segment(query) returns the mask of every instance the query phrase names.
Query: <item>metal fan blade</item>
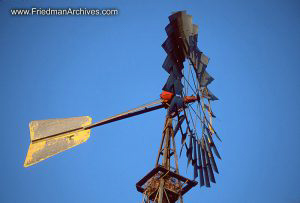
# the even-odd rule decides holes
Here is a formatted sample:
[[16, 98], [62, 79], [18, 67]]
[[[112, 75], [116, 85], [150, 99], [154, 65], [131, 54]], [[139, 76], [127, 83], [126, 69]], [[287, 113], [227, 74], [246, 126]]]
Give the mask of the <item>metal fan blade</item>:
[[[206, 72], [205, 71], [207, 67], [208, 61], [208, 57], [203, 54], [203, 53], [196, 49], [191, 51], [190, 54], [189, 58], [193, 65], [196, 73], [196, 77], [200, 86], [202, 87], [207, 84], [208, 85], [209, 83], [207, 82], [212, 82], [210, 81], [205, 80], [201, 79], [204, 78], [208, 77]], [[207, 77], [203, 77], [203, 75], [205, 76]], [[210, 79], [209, 77], [208, 79]], [[195, 56], [197, 57], [194, 57]]]
[[204, 173], [204, 175], [205, 179], [204, 177], [205, 181], [205, 185], [206, 187], [210, 187], [210, 182], [208, 172], [207, 166], [205, 166], [203, 167]]
[[182, 124], [185, 118], [185, 115], [181, 115], [178, 120], [178, 122], [175, 128], [174, 129], [174, 138], [181, 127]]
[[178, 79], [174, 81], [174, 87], [176, 96], [177, 95], [181, 95], [182, 93], [183, 87], [183, 83], [182, 85], [181, 80]]
[[198, 53], [201, 53], [201, 55], [200, 59], [201, 63], [205, 65], [206, 67], [208, 65], [209, 61], [209, 59], [205, 54], [198, 50]]
[[177, 20], [176, 19], [181, 17], [181, 15], [186, 14], [186, 11], [185, 10], [181, 11], [177, 11], [172, 13], [173, 14], [168, 17], [170, 22], [175, 21], [173, 20]]
[[186, 141], [187, 132], [185, 133], [183, 133], [181, 126], [180, 129], [182, 136], [181, 143], [180, 156], [181, 157], [183, 146], [185, 145]]
[[[201, 152], [203, 156], [202, 157], [202, 161], [203, 161], [202, 163], [204, 172], [205, 182], [206, 187], [210, 187], [210, 183], [208, 173], [207, 167], [207, 163], [205, 153], [206, 153], [204, 144], [202, 142], [201, 149], [202, 147]], [[203, 142], [203, 139], [202, 140]]]
[[[194, 181], [198, 176], [198, 167], [196, 161], [193, 163], [194, 171]], [[193, 161], [194, 161], [194, 160], [193, 159]]]
[[[211, 159], [213, 166], [214, 170], [218, 173], [218, 170], [216, 165], [215, 160], [214, 158], [210, 147], [214, 146], [213, 150], [214, 149], [216, 149], [214, 143], [212, 139], [211, 138], [211, 142], [209, 142], [207, 137], [206, 134], [203, 135], [204, 139], [205, 147], [209, 157]], [[210, 136], [209, 130], [204, 124], [204, 128], [206, 128], [206, 129]]]
[[[215, 100], [219, 100], [207, 87], [207, 98], [210, 100], [214, 101]], [[213, 112], [212, 114], [214, 115]], [[214, 116], [213, 115], [213, 117], [214, 117]]]
[[213, 77], [209, 75], [205, 70], [202, 75], [199, 77], [198, 78], [199, 83], [200, 87], [205, 87], [209, 85], [214, 79]]
[[194, 32], [197, 31], [192, 23], [192, 17], [191, 15], [187, 15], [185, 11], [179, 11], [169, 16], [169, 20], [170, 22], [166, 27], [165, 29], [169, 37], [172, 36], [176, 36], [176, 42], [180, 47], [180, 51], [184, 51], [184, 58], [187, 56], [189, 48], [189, 37], [194, 34], [195, 36]]
[[168, 55], [169, 54], [174, 50], [174, 43], [171, 41], [173, 41], [170, 35], [168, 38], [167, 36], [167, 39], [163, 42], [162, 47]]
[[173, 68], [173, 73], [176, 78], [180, 80], [182, 79], [183, 75], [181, 70], [183, 69], [183, 65], [181, 62], [181, 66], [179, 63], [174, 63]]
[[219, 174], [219, 172], [214, 158], [213, 154], [209, 154], [210, 160], [210, 162], [215, 172]]
[[189, 52], [189, 58], [193, 65], [197, 64], [196, 63], [195, 58], [196, 60], [196, 53], [195, 55], [196, 52], [192, 50], [192, 51]]
[[206, 70], [209, 60], [209, 58], [202, 52], [198, 49], [196, 48], [194, 51], [197, 56], [197, 60], [198, 60], [197, 62], [198, 66], [196, 66], [197, 72], [198, 73], [202, 73]]
[[176, 27], [176, 23], [175, 25], [174, 22], [172, 22], [168, 24], [165, 28], [165, 30], [168, 36], [170, 36], [174, 35]]
[[191, 134], [189, 135], [190, 139], [189, 146], [187, 151], [186, 154], [188, 161], [187, 167], [188, 165], [189, 167], [189, 165], [192, 160], [193, 146], [192, 139], [192, 135]]
[[168, 109], [168, 115], [171, 115], [173, 113], [178, 112], [178, 110], [182, 108], [184, 104], [183, 98], [178, 96], [174, 96], [172, 100]]
[[212, 144], [211, 147], [213, 150], [216, 156], [221, 160], [222, 160], [222, 159], [214, 143], [213, 142], [213, 146]]
[[200, 141], [198, 141], [197, 145], [198, 155], [199, 171], [200, 183], [200, 187], [204, 185], [203, 169], [201, 154]]
[[212, 153], [212, 151], [211, 151], [209, 142], [206, 134], [205, 133], [203, 134], [205, 146], [206, 147], [206, 151], [210, 153], [211, 155]]
[[173, 26], [175, 32], [177, 33], [178, 37], [185, 37], [184, 28], [184, 22], [183, 22], [186, 17], [186, 11], [180, 11], [178, 12], [177, 12], [169, 16], [169, 20], [171, 25], [172, 23], [172, 28]]
[[182, 43], [182, 46], [185, 52], [185, 57], [187, 56], [189, 47], [189, 37], [192, 33], [193, 29], [192, 20], [192, 16], [182, 13], [181, 16], [180, 16], [175, 19], [177, 20], [172, 22], [174, 25], [176, 22], [176, 26], [173, 26], [177, 28], [178, 29], [175, 29], [176, 34], [179, 40], [179, 43]]
[[175, 77], [176, 78], [182, 79], [183, 75], [181, 71], [183, 68], [183, 66], [179, 66], [179, 64], [175, 62], [174, 61], [170, 55], [167, 55], [167, 56], [162, 66], [164, 70], [166, 70], [170, 75], [172, 71]]
[[183, 32], [185, 36], [187, 43], [189, 38], [193, 33], [193, 30], [192, 17], [193, 16], [189, 15], [185, 14], [187, 15], [183, 15], [182, 21], [183, 25]]
[[169, 92], [173, 92], [177, 95], [181, 95], [183, 87], [182, 83], [181, 83], [180, 79], [175, 79], [173, 75], [174, 74], [171, 74], [168, 79], [166, 83], [162, 89], [163, 90]]
[[222, 141], [215, 130], [214, 129], [214, 133], [217, 138], [221, 143]]
[[189, 44], [190, 52], [193, 51], [197, 50], [197, 46], [198, 30], [198, 26], [194, 24], [192, 26], [192, 31], [191, 36], [190, 34], [188, 41], [189, 39]]
[[174, 62], [177, 61], [179, 61], [181, 63], [184, 61], [185, 57], [184, 48], [182, 46], [182, 42], [180, 42], [181, 40], [176, 39], [176, 36], [174, 35], [170, 35], [172, 36], [168, 36], [164, 43], [163, 42], [162, 47], [169, 56], [170, 54], [170, 56]]
[[211, 165], [209, 157], [210, 156], [206, 153], [207, 155], [206, 156], [207, 160], [206, 158], [207, 162], [207, 165], [209, 176], [211, 182], [216, 183], [213, 171]]
[[204, 124], [205, 125], [203, 125], [206, 131], [209, 136], [209, 141], [211, 141], [207, 143], [213, 143], [213, 141], [212, 137], [211, 132], [208, 127]]
[[[208, 133], [210, 138], [210, 142], [208, 141], [206, 135], [204, 135], [206, 139], [205, 139], [208, 144], [207, 148], [208, 147], [212, 148], [214, 152], [219, 159], [221, 159], [221, 157], [216, 147], [214, 142], [213, 141], [211, 133], [209, 129], [205, 126], [205, 128], [207, 132]], [[209, 152], [212, 154], [212, 152], [210, 148]]]
[[168, 78], [166, 83], [162, 89], [162, 90], [170, 92], [173, 92], [174, 83], [176, 79], [172, 70]]
[[170, 56], [168, 54], [162, 66], [165, 71], [169, 73], [172, 71], [174, 63]]
[[180, 131], [182, 135], [181, 143], [182, 145], [185, 144], [186, 140], [187, 132], [185, 133], [183, 133], [182, 129], [180, 126]]
[[221, 143], [222, 141], [218, 135], [217, 133], [209, 122], [206, 117], [204, 117], [208, 124], [210, 129], [212, 130], [210, 130], [211, 134], [214, 134]]
[[195, 137], [193, 135], [193, 159], [192, 163], [194, 167], [194, 181], [198, 176], [198, 172], [197, 157], [197, 145], [196, 141], [197, 142]]
[[196, 65], [197, 63], [196, 58], [194, 54], [196, 52], [192, 51], [189, 53], [189, 58], [191, 63], [193, 66], [194, 67], [198, 67]]

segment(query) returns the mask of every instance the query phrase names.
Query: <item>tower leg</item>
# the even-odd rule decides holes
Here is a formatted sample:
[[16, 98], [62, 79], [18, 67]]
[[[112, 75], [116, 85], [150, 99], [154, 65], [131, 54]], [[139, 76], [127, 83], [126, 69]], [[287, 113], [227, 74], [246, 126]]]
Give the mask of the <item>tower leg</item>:
[[[156, 162], [156, 166], [160, 165], [159, 164], [159, 160], [162, 153], [163, 151], [163, 156], [162, 165], [165, 169], [170, 170], [171, 168], [171, 156], [174, 156], [174, 160], [176, 169], [175, 168], [175, 173], [179, 174], [178, 161], [178, 157], [177, 157], [175, 140], [173, 128], [172, 123], [172, 118], [170, 117], [166, 117], [163, 133], [162, 139], [160, 147], [158, 154], [158, 157]], [[168, 192], [166, 192], [165, 187], [165, 182], [164, 178], [161, 178], [159, 182], [159, 188], [158, 193], [159, 191], [158, 203], [172, 203], [174, 202], [170, 202], [170, 200]], [[183, 203], [183, 199], [180, 194], [180, 202]], [[172, 145], [173, 145], [171, 150], [171, 139], [172, 141]], [[178, 181], [177, 183], [173, 183], [175, 184], [179, 184]], [[171, 153], [172, 150], [172, 155]]]
[[[143, 178], [136, 184], [137, 190], [145, 195], [147, 199], [147, 203], [149, 202], [160, 203], [174, 203], [180, 200], [180, 203], [183, 203], [183, 195], [198, 183], [179, 175], [178, 160], [176, 149], [175, 137], [172, 122], [172, 118], [167, 116], [165, 122], [161, 140], [160, 147], [158, 151], [158, 155], [156, 161], [155, 168], [151, 171]], [[173, 156], [174, 165], [171, 168], [171, 157]], [[159, 164], [161, 155], [162, 157], [161, 164]]]

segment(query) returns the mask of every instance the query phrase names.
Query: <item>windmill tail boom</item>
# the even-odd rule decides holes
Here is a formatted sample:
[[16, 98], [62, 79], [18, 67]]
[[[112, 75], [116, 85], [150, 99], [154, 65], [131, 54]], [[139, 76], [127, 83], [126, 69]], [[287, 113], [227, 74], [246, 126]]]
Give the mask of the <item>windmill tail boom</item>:
[[75, 117], [69, 118], [52, 119], [44, 120], [37, 120], [31, 121], [29, 125], [30, 131], [30, 144], [24, 164], [24, 167], [28, 167], [59, 153], [83, 143], [89, 139], [90, 135], [90, 129], [99, 126], [106, 124], [152, 111], [166, 107], [160, 100], [151, 103], [111, 117], [95, 123], [92, 123], [92, 118], [88, 116]]
[[[56, 119], [40, 120], [31, 121], [29, 125], [30, 131], [30, 144], [26, 159], [24, 163], [24, 167], [30, 166], [46, 159], [54, 155], [76, 146], [88, 140], [90, 136], [90, 129], [96, 127], [142, 114], [162, 108], [166, 108], [167, 104], [162, 98], [153, 102], [114, 116], [108, 118], [92, 124], [92, 118], [88, 116], [77, 117]], [[194, 96], [184, 98], [186, 103], [190, 103], [198, 99]]]

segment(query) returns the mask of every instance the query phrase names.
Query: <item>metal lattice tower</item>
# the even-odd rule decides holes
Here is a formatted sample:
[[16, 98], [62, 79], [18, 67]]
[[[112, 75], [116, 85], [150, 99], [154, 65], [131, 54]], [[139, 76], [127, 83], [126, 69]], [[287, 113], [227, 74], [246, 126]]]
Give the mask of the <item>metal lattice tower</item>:
[[[178, 164], [178, 158], [176, 150], [176, 146], [174, 132], [172, 122], [172, 117], [167, 116], [165, 121], [164, 130], [163, 128], [162, 138], [157, 157], [156, 161], [155, 168], [136, 184], [137, 190], [143, 194], [143, 201], [147, 203], [153, 202], [162, 203], [174, 203], [179, 199], [181, 203], [183, 203], [183, 195], [196, 185], [197, 185], [197, 182], [188, 179], [182, 176], [180, 176]], [[159, 164], [161, 156], [162, 158], [161, 165]], [[172, 160], [174, 165], [172, 167]]]

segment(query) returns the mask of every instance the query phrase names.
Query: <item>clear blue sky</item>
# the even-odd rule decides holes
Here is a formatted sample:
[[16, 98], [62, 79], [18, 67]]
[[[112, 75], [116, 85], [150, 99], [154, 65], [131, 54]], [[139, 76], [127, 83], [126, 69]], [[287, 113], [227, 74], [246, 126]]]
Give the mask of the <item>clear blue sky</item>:
[[[300, 202], [299, 176], [300, 158], [300, 127], [299, 123], [300, 85], [299, 75], [300, 43], [300, 1], [207, 1], [133, 1], [108, 0], [104, 1], [59, 1], [31, 0], [16, 1], [0, 0], [0, 65], [1, 115], [0, 170], [0, 202], [140, 202], [143, 196], [136, 191], [135, 183], [153, 168], [161, 136], [165, 111], [161, 110], [94, 129], [88, 142], [29, 168], [22, 168], [29, 144], [29, 130], [28, 125], [31, 120], [89, 115], [95, 121], [127, 110], [158, 98], [162, 87], [168, 76], [161, 66], [166, 55], [161, 46], [166, 37], [164, 29], [168, 22], [168, 17], [172, 11], [187, 10], [193, 17], [194, 22], [199, 25], [199, 46], [211, 59], [207, 69], [215, 79], [211, 86], [212, 91], [221, 99], [212, 105], [217, 118], [215, 125], [224, 142], [216, 143], [224, 160], [218, 162], [220, 174], [216, 176], [217, 184], [208, 189], [196, 187], [185, 198], [185, 202], [193, 203], [200, 202], [289, 202], [293, 203]], [[103, 17], [12, 17], [8, 11], [14, 7], [31, 8], [32, 6], [61, 8], [68, 7], [118, 8], [120, 12], [119, 16]]]

